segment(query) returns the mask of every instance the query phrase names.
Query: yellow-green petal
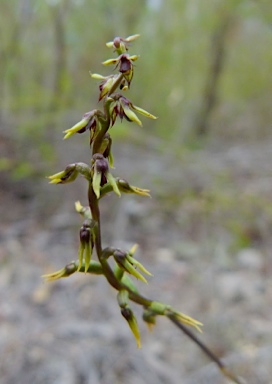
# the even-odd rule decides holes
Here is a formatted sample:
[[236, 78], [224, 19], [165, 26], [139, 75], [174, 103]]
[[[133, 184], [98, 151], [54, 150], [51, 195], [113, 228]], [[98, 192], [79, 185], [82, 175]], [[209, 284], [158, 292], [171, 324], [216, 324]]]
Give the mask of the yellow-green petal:
[[89, 121], [89, 118], [85, 118], [83, 119], [72, 127], [72, 128], [66, 130], [62, 133], [65, 133], [64, 139], [66, 139], [70, 137], [79, 131], [87, 125]]
[[132, 266], [128, 260], [125, 260], [122, 264], [123, 268], [130, 274], [134, 276], [136, 278], [140, 280], [145, 283], [147, 283], [147, 280]]
[[98, 80], [104, 80], [108, 78], [99, 74], [94, 73], [94, 74], [90, 72], [91, 77]]
[[85, 272], [86, 274], [90, 265], [92, 253], [92, 249], [90, 245], [90, 243], [86, 243], [85, 248]]
[[100, 187], [102, 176], [103, 175], [99, 172], [94, 172], [94, 174], [92, 184], [94, 192], [97, 197], [98, 200], [100, 196]]
[[172, 313], [177, 320], [186, 325], [191, 326], [195, 328], [200, 332], [202, 332], [203, 331], [199, 327], [204, 325], [200, 322], [196, 320], [191, 317], [180, 312], [172, 311], [169, 312]]
[[121, 195], [120, 191], [117, 184], [116, 179], [108, 172], [106, 176], [108, 181], [112, 187], [114, 192], [120, 197]]
[[135, 338], [137, 345], [138, 348], [141, 348], [140, 332], [138, 326], [137, 320], [131, 309], [128, 307], [126, 307], [121, 309], [121, 313], [128, 323], [129, 326]]
[[109, 59], [101, 63], [104, 65], [107, 66], [107, 65], [116, 64], [117, 63], [119, 59], [118, 58], [116, 59]]
[[141, 263], [132, 257], [128, 255], [127, 254], [127, 258], [130, 263], [135, 267], [139, 269], [142, 273], [144, 273], [149, 276], [153, 276]]
[[42, 278], [44, 278], [46, 282], [54, 281], [55, 280], [69, 276], [77, 271], [77, 263], [75, 262], [71, 262], [63, 268], [62, 269], [52, 273], [43, 275]]
[[79, 247], [78, 256], [78, 266], [77, 270], [78, 272], [81, 268], [83, 264], [84, 258], [84, 256], [85, 244], [80, 243]]
[[114, 42], [112, 41], [108, 42], [107, 41], [106, 45], [108, 48], [112, 48], [114, 44]]
[[125, 114], [129, 120], [134, 122], [141, 126], [142, 126], [142, 123], [135, 113], [128, 107], [122, 103], [122, 104], [124, 111]]
[[152, 119], [156, 119], [158, 118], [145, 110], [139, 107], [132, 104], [131, 107], [133, 109], [139, 113], [140, 113], [145, 116]]
[[131, 42], [135, 40], [139, 37], [140, 37], [140, 34], [133, 34], [135, 35], [131, 35], [124, 40], [127, 42]]

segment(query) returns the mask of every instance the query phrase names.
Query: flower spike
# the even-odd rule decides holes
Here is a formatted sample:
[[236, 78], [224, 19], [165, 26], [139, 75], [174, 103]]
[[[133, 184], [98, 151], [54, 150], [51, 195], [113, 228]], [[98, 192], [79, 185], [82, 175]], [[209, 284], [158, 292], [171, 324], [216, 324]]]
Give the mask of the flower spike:
[[[89, 131], [90, 136], [88, 142], [91, 152], [91, 158], [88, 164], [78, 162], [70, 164], [62, 171], [48, 177], [51, 184], [64, 184], [74, 181], [80, 174], [88, 181], [88, 206], [84, 207], [78, 200], [75, 204], [75, 209], [83, 218], [83, 223], [79, 231], [79, 240], [78, 259], [71, 262], [63, 268], [57, 271], [43, 276], [46, 281], [52, 281], [69, 276], [76, 272], [99, 275], [103, 275], [111, 286], [118, 291], [117, 299], [122, 315], [127, 322], [135, 338], [138, 348], [141, 347], [140, 333], [136, 317], [130, 307], [130, 302], [142, 306], [143, 311], [143, 320], [151, 330], [155, 324], [158, 316], [165, 316], [197, 345], [214, 362], [225, 376], [237, 384], [241, 384], [240, 379], [235, 377], [216, 356], [196, 335], [189, 327], [192, 327], [201, 332], [202, 323], [163, 303], [151, 300], [141, 294], [136, 286], [135, 278], [147, 283], [145, 276], [153, 276], [134, 256], [138, 245], [133, 246], [128, 252], [109, 246], [103, 248], [104, 237], [101, 228], [100, 200], [110, 192], [114, 192], [119, 196], [124, 193], [150, 197], [149, 190], [130, 185], [126, 180], [113, 176], [110, 172], [110, 168], [113, 168], [112, 139], [109, 133], [117, 118], [142, 126], [142, 122], [138, 116], [140, 114], [151, 119], [158, 118], [144, 109], [133, 104], [130, 100], [123, 96], [123, 91], [129, 89], [134, 76], [135, 62], [140, 56], [128, 54], [129, 45], [140, 36], [136, 34], [126, 38], [116, 37], [105, 45], [113, 49], [117, 57], [108, 59], [102, 63], [106, 66], [115, 65], [114, 72], [108, 76], [104, 76], [97, 73], [90, 73], [92, 78], [99, 81], [99, 101], [103, 108], [92, 110], [84, 114], [79, 122], [71, 128], [64, 131], [64, 139], [69, 138], [75, 134]], [[92, 260], [93, 249], [98, 260]]]

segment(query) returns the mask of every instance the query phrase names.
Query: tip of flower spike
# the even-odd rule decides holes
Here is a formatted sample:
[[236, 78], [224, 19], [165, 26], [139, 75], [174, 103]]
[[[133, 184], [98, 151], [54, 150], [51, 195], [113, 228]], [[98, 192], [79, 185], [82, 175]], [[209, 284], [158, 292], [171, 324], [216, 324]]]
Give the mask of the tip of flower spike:
[[127, 37], [128, 38], [124, 38], [118, 37], [116, 38], [112, 41], [106, 43], [106, 46], [109, 48], [111, 48], [115, 46], [116, 39], [117, 39], [121, 42], [129, 43], [135, 40], [139, 37], [140, 37], [140, 34], [136, 34], [132, 35]]

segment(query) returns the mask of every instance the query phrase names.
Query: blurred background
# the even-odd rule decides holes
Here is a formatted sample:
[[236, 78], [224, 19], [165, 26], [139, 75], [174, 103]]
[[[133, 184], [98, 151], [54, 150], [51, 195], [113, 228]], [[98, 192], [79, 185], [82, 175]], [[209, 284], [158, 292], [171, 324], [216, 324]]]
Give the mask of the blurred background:
[[88, 134], [78, 135], [64, 142], [62, 132], [76, 123], [85, 112], [98, 107], [98, 82], [90, 78], [89, 71], [108, 75], [113, 68], [101, 67], [101, 62], [115, 55], [104, 44], [116, 37], [140, 33], [141, 37], [131, 45], [130, 53], [139, 55], [131, 88], [126, 97], [160, 118], [155, 121], [142, 118], [143, 128], [125, 122], [116, 124], [111, 131], [115, 161], [113, 173], [140, 187], [151, 189], [152, 199], [125, 196], [120, 199], [112, 195], [102, 201], [104, 243], [127, 249], [136, 241], [139, 245], [138, 258], [155, 275], [143, 290], [149, 297], [166, 302], [204, 322], [203, 340], [237, 373], [253, 384], [271, 384], [272, 258], [271, 254], [272, 208], [272, 107], [272, 48], [272, 3], [268, 0], [139, 0], [0, 0], [0, 290], [0, 377], [3, 384], [63, 384], [128, 384], [227, 383], [197, 347], [165, 319], [160, 319], [152, 334], [147, 332], [138, 311], [143, 347], [139, 351], [120, 314], [113, 291], [102, 278], [79, 275], [53, 283], [43, 283], [41, 275], [58, 269], [77, 257], [78, 236], [81, 220], [74, 211], [75, 200], [87, 205], [86, 184], [81, 179], [68, 186], [49, 186], [46, 177], [77, 161], [89, 162]]

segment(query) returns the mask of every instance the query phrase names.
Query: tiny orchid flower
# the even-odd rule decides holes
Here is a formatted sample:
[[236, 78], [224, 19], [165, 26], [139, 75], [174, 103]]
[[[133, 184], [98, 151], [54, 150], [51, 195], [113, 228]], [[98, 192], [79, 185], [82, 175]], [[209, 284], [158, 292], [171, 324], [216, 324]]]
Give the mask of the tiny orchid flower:
[[142, 126], [142, 123], [135, 113], [134, 111], [135, 111], [149, 118], [153, 119], [157, 119], [157, 117], [156, 117], [145, 110], [132, 104], [132, 102], [120, 94], [116, 94], [111, 97], [112, 102], [110, 106], [110, 112], [112, 124], [113, 127], [117, 117], [118, 115], [122, 121], [123, 118], [130, 122], [134, 122], [141, 126]]

